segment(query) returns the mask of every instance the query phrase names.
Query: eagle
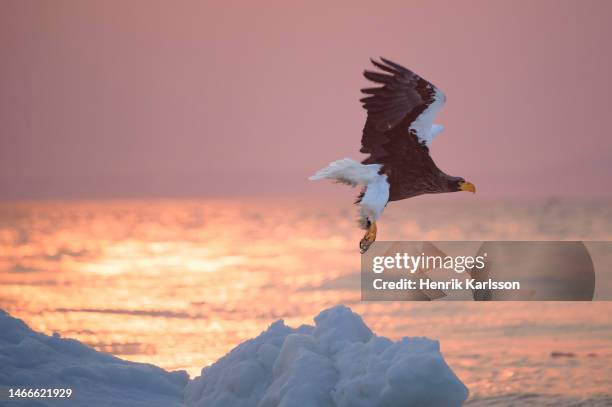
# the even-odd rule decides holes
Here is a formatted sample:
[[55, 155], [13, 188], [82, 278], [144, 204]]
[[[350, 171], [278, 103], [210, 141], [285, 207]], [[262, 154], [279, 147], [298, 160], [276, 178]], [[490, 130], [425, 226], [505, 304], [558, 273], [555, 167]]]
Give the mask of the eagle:
[[380, 71], [364, 70], [364, 77], [378, 86], [360, 90], [365, 96], [360, 100], [368, 114], [362, 134], [360, 153], [370, 154], [361, 163], [349, 158], [334, 161], [311, 176], [310, 180], [329, 179], [352, 186], [363, 185], [362, 189], [355, 203], [359, 206], [359, 226], [366, 231], [359, 245], [361, 254], [365, 253], [376, 239], [377, 229], [376, 224], [388, 202], [401, 200], [424, 194], [464, 191], [476, 192], [475, 185], [461, 177], [451, 176], [439, 169], [429, 154], [432, 141], [443, 129], [442, 125], [434, 123], [434, 118], [446, 101], [445, 95], [433, 84], [401, 65], [381, 57], [379, 61], [371, 59], [372, 64]]

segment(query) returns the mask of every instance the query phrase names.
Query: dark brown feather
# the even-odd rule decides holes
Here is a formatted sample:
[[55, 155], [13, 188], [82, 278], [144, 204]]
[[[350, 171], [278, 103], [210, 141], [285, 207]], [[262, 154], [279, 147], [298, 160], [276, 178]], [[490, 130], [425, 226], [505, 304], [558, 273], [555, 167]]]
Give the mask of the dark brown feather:
[[363, 131], [361, 152], [370, 155], [362, 162], [366, 164], [382, 164], [381, 173], [387, 174], [390, 187], [390, 201], [399, 200], [426, 193], [445, 192], [449, 177], [440, 170], [433, 161], [426, 146], [409, 127], [425, 109], [434, 102], [436, 88], [430, 83], [408, 69], [381, 57], [381, 62], [372, 60], [373, 64], [386, 73], [365, 71], [364, 75], [367, 79], [384, 86], [376, 88], [366, 88], [361, 90], [366, 96], [361, 101], [368, 114]]

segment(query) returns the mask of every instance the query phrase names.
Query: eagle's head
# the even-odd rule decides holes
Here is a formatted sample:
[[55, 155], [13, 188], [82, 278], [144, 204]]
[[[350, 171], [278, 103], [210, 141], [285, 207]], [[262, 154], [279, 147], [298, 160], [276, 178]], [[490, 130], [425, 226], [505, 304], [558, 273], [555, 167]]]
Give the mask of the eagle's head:
[[477, 192], [475, 186], [470, 182], [468, 182], [462, 177], [449, 176], [441, 172], [440, 187], [440, 192], [449, 192], [468, 191], [473, 193]]
[[477, 192], [476, 191], [475, 185], [470, 182], [464, 181], [466, 180], [462, 178], [458, 178], [460, 179], [453, 181], [452, 188], [453, 191], [468, 191], [473, 193]]

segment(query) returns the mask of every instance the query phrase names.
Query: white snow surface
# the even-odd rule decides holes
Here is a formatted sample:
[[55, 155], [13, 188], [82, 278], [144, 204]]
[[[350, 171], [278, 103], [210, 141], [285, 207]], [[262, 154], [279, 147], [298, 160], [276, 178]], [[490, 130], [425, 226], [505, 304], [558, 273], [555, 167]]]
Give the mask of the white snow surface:
[[[20, 320], [12, 317], [0, 309], [0, 395], [0, 406], [69, 406], [168, 407], [182, 406], [184, 389], [189, 377], [185, 371], [169, 372], [152, 365], [125, 361], [106, 353], [98, 352], [72, 339], [61, 338], [57, 335], [49, 336], [32, 331]], [[22, 400], [4, 398], [8, 393], [8, 388], [71, 388], [73, 393], [70, 399], [59, 399], [45, 398]]]
[[321, 312], [315, 319], [315, 326], [302, 326], [296, 329], [285, 326], [282, 321], [277, 321], [256, 338], [243, 343], [212, 365], [203, 369], [202, 374], [187, 385], [184, 400], [188, 406], [201, 407], [330, 407], [461, 406], [468, 396], [468, 390], [447, 365], [440, 353], [439, 342], [422, 337], [404, 338], [396, 342], [374, 335], [359, 316], [346, 307], [338, 306]]

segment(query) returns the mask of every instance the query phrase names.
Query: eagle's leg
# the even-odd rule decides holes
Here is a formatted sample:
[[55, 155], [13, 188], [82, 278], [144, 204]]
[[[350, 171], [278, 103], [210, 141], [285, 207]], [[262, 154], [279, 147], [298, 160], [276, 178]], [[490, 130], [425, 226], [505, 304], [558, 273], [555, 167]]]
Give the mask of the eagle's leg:
[[361, 254], [365, 253], [376, 239], [377, 229], [376, 222], [368, 221], [368, 227], [364, 236], [361, 240], [359, 245]]

